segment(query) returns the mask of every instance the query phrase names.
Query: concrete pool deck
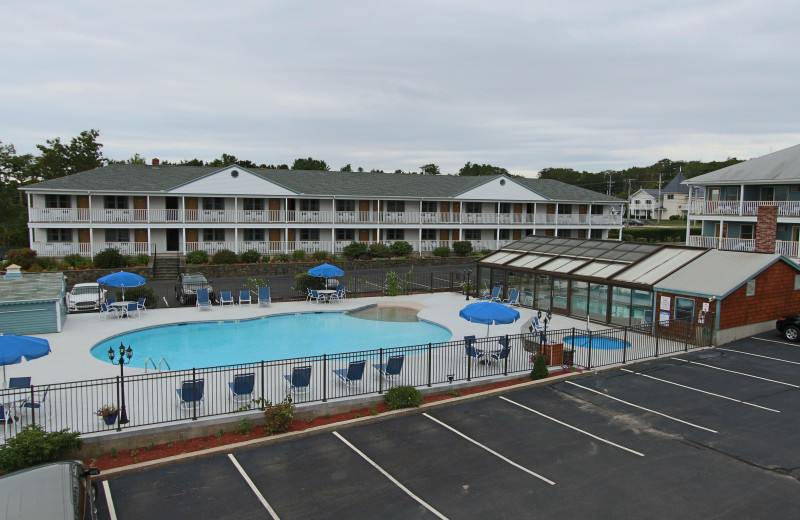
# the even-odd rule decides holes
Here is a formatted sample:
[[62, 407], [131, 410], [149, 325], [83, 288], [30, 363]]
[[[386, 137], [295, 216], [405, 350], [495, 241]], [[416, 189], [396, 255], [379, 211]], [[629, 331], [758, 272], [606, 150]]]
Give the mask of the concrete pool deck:
[[[50, 341], [52, 353], [42, 358], [6, 367], [6, 377], [31, 376], [34, 385], [59, 383], [113, 377], [119, 374], [119, 367], [93, 357], [90, 352], [93, 346], [112, 336], [143, 328], [186, 322], [236, 320], [299, 312], [341, 312], [371, 305], [401, 306], [419, 309], [418, 317], [445, 327], [451, 332], [453, 340], [461, 339], [466, 335], [474, 335], [479, 338], [486, 336], [487, 325], [470, 323], [458, 316], [458, 312], [475, 299], [466, 302], [463, 295], [452, 293], [435, 293], [392, 297], [348, 298], [339, 303], [321, 304], [305, 301], [279, 302], [263, 307], [256, 305], [213, 306], [212, 310], [199, 311], [194, 307], [174, 307], [166, 309], [154, 309], [143, 312], [141, 318], [121, 319], [110, 317], [104, 319], [97, 313], [69, 314], [61, 333], [33, 335]], [[489, 335], [520, 334], [522, 326], [536, 313], [531, 309], [517, 307], [522, 317], [516, 323], [505, 325], [491, 325]], [[586, 322], [554, 314], [549, 329], [586, 328]], [[126, 368], [126, 375], [144, 373], [144, 369]], [[591, 323], [591, 330], [609, 328], [602, 324]], [[135, 356], [137, 345], [131, 345]]]

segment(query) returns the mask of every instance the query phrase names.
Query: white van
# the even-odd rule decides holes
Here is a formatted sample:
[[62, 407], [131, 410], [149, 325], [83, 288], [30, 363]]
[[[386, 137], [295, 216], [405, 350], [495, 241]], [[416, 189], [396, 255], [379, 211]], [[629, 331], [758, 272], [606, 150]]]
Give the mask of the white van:
[[0, 517], [4, 520], [41, 520], [45, 519], [60, 520], [97, 520], [97, 510], [95, 504], [96, 484], [91, 482], [91, 476], [100, 474], [97, 468], [87, 468], [80, 460], [71, 461], [57, 462], [16, 471], [4, 476], [0, 477]]

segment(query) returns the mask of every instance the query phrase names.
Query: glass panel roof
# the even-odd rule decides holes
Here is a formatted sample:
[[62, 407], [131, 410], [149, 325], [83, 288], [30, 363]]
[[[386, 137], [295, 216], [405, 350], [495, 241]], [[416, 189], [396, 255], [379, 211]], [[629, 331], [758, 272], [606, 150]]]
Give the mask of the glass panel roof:
[[676, 248], [665, 248], [644, 260], [636, 264], [629, 269], [619, 275], [614, 277], [614, 280], [638, 283], [651, 284], [665, 276], [675, 269], [684, 264], [703, 252], [702, 250], [691, 250]]
[[548, 264], [547, 268], [555, 272], [566, 273], [570, 272], [579, 267], [587, 263], [587, 260], [583, 259], [569, 259], [569, 261], [557, 268], [550, 269], [549, 264]]
[[482, 262], [486, 263], [503, 264], [509, 260], [518, 256], [521, 256], [519, 252], [499, 251], [482, 260]]
[[517, 267], [532, 268], [551, 260], [555, 257], [549, 256], [528, 254], [516, 259], [508, 264]]

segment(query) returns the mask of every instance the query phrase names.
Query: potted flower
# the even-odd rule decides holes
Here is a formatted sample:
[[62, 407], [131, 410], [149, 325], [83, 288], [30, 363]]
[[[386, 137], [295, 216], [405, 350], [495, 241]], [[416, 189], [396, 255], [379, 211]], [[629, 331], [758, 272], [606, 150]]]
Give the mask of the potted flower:
[[101, 416], [107, 425], [112, 425], [116, 422], [118, 413], [118, 408], [114, 405], [104, 405], [99, 409], [97, 410], [96, 415]]

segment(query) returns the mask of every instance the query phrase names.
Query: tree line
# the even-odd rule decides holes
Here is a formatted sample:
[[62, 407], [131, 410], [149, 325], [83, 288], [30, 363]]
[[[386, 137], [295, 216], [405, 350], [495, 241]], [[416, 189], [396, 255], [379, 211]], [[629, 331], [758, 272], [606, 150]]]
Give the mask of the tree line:
[[[138, 153], [127, 159], [113, 159], [103, 156], [99, 130], [89, 129], [63, 143], [59, 136], [36, 146], [38, 154], [17, 154], [14, 144], [0, 144], [0, 246], [28, 247], [27, 212], [27, 201], [24, 194], [18, 188], [25, 185], [66, 176], [110, 164], [147, 164], [146, 158]], [[610, 170], [595, 173], [564, 168], [547, 167], [540, 171], [540, 178], [556, 180], [595, 191], [627, 198], [627, 189], [657, 188], [660, 173], [663, 187], [681, 170], [688, 178], [741, 162], [733, 157], [723, 161], [704, 162], [696, 161], [674, 161], [664, 159], [650, 166], [636, 167], [618, 171]], [[196, 158], [177, 162], [161, 161], [162, 165], [201, 166], [222, 167], [236, 164], [245, 168], [264, 168], [298, 170], [331, 171], [326, 161], [309, 157], [295, 159], [291, 166], [287, 164], [268, 165], [224, 153], [209, 162]], [[460, 176], [505, 175], [515, 177], [504, 168], [491, 165], [467, 162], [456, 174]], [[393, 170], [397, 174], [442, 175], [439, 165], [429, 163], [419, 167], [419, 171]], [[364, 168], [346, 164], [338, 169], [344, 172], [365, 172]], [[387, 173], [382, 170], [372, 169], [372, 173]]]

